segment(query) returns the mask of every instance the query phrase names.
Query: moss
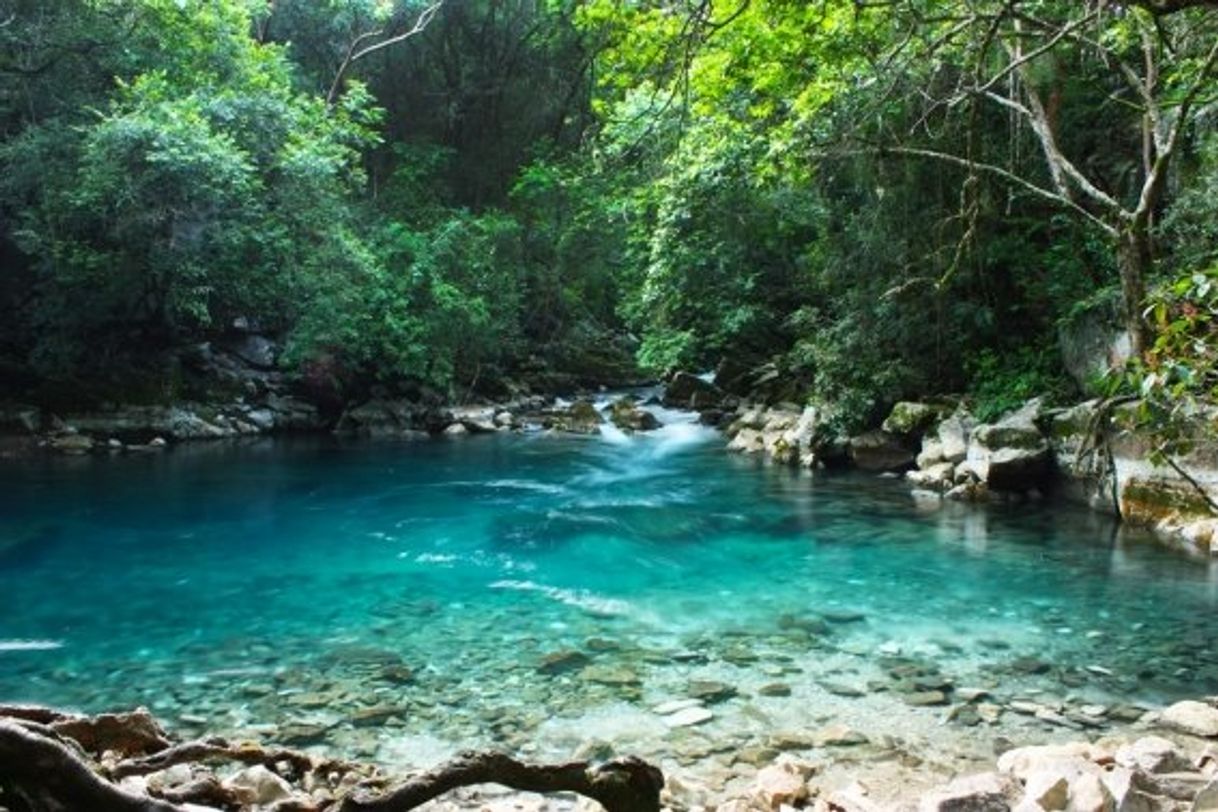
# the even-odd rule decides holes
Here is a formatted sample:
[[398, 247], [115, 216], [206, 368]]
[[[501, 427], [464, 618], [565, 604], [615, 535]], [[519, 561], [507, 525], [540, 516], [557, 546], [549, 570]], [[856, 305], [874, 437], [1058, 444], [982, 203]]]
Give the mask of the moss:
[[1126, 518], [1141, 522], [1156, 523], [1168, 517], [1210, 517], [1211, 513], [1205, 499], [1189, 486], [1160, 481], [1131, 479], [1124, 487], [1121, 494], [1122, 512]]

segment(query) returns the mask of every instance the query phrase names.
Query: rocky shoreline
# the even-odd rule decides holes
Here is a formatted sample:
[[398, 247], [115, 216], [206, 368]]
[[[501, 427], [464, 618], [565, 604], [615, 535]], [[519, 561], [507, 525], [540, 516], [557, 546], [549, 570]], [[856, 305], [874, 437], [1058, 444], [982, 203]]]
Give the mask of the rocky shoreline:
[[[723, 430], [729, 450], [804, 469], [850, 468], [882, 475], [905, 475], [915, 499], [978, 502], [1059, 496], [1157, 533], [1166, 543], [1190, 553], [1218, 555], [1218, 433], [1218, 414], [1196, 415], [1186, 452], [1176, 460], [1157, 453], [1154, 441], [1133, 419], [1137, 403], [1090, 400], [1069, 408], [1047, 408], [1036, 398], [991, 423], [980, 421], [958, 400], [897, 403], [879, 427], [850, 437], [835, 430], [835, 408], [772, 401], [761, 386], [733, 395], [724, 379], [678, 372], [667, 380], [661, 400], [664, 406], [698, 412], [703, 423]], [[183, 401], [170, 405], [109, 407], [61, 414], [23, 403], [0, 408], [0, 458], [51, 452], [69, 455], [155, 453], [174, 443], [300, 433], [379, 438], [418, 439], [509, 431], [548, 431], [596, 435], [607, 422], [628, 433], [658, 429], [659, 421], [637, 397], [620, 396], [606, 409], [603, 392], [582, 392], [565, 399], [554, 395], [525, 395], [494, 403], [447, 405], [435, 396], [410, 399], [377, 396], [329, 414], [298, 392], [274, 366], [273, 349], [249, 336], [239, 350], [207, 350], [208, 374], [240, 394], [217, 403]]]
[[[90, 810], [144, 809], [159, 812], [340, 812], [418, 808], [441, 812], [558, 812], [592, 812], [603, 807], [587, 796], [598, 797], [610, 812], [781, 812], [799, 809], [833, 812], [1208, 812], [1218, 809], [1218, 696], [1206, 702], [1184, 701], [1144, 716], [1135, 735], [1017, 747], [1004, 742], [988, 768], [948, 776], [897, 761], [869, 770], [849, 758], [825, 759], [778, 752], [763, 761], [745, 784], [726, 792], [631, 758], [608, 759], [591, 752], [580, 761], [549, 765], [517, 761], [512, 756], [469, 752], [415, 774], [309, 752], [214, 737], [175, 741], [146, 710], [89, 717], [33, 706], [0, 706], [0, 809], [11, 812], [77, 807], [87, 798]], [[841, 729], [815, 746], [822, 749], [847, 748], [867, 741]]]

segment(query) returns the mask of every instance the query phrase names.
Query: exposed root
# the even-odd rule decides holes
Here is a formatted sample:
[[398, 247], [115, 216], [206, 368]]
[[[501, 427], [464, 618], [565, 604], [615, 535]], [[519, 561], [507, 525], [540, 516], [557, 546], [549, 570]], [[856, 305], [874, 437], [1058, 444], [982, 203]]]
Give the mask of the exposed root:
[[[185, 804], [201, 804], [221, 809], [237, 809], [248, 805], [247, 791], [220, 778], [207, 765], [223, 762], [266, 767], [291, 786], [292, 796], [275, 802], [275, 809], [326, 812], [406, 812], [459, 787], [490, 783], [537, 793], [572, 792], [599, 802], [607, 812], [659, 812], [663, 775], [657, 768], [632, 756], [597, 766], [584, 762], [528, 764], [501, 753], [465, 752], [446, 763], [387, 789], [387, 781], [374, 767], [332, 759], [320, 759], [298, 751], [210, 738], [174, 744], [146, 710], [86, 717], [33, 706], [0, 706], [0, 802], [15, 812], [59, 812], [78, 809], [94, 812], [185, 812]], [[173, 786], [151, 781], [145, 793], [114, 783], [134, 778], [135, 789], [144, 776], [184, 765], [192, 769]]]

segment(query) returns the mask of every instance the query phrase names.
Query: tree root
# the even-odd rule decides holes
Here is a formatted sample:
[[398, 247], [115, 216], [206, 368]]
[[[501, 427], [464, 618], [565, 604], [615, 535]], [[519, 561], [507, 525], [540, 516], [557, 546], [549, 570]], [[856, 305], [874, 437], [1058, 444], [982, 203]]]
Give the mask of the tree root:
[[448, 763], [418, 776], [384, 794], [373, 796], [358, 791], [342, 800], [335, 812], [402, 812], [413, 809], [458, 787], [484, 783], [495, 783], [519, 790], [542, 793], [573, 792], [597, 801], [609, 812], [660, 812], [659, 795], [664, 783], [662, 773], [652, 765], [633, 757], [616, 760], [597, 767], [581, 762], [552, 765], [525, 764], [501, 753], [464, 752]]
[[[56, 812], [79, 809], [94, 812], [185, 812], [187, 802], [235, 810], [246, 804], [236, 791], [202, 765], [219, 761], [266, 766], [292, 784], [295, 800], [280, 801], [275, 808], [339, 812], [407, 812], [454, 789], [489, 782], [518, 790], [541, 793], [572, 792], [599, 802], [607, 812], [659, 812], [663, 775], [657, 768], [633, 756], [595, 766], [586, 762], [528, 764], [501, 753], [472, 751], [386, 790], [387, 780], [375, 767], [333, 759], [319, 759], [302, 752], [211, 738], [172, 744], [148, 711], [85, 717], [34, 706], [0, 706], [0, 803], [16, 812]], [[178, 786], [156, 788], [154, 797], [126, 789], [112, 782], [145, 775], [185, 764], [200, 771]], [[331, 787], [330, 797], [310, 795], [308, 789]]]

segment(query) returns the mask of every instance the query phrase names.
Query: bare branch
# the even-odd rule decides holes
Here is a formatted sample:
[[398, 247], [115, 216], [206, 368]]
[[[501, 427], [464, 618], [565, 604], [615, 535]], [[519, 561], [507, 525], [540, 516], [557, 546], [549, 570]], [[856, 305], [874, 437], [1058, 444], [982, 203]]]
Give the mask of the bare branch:
[[[333, 106], [340, 92], [343, 80], [354, 63], [374, 53], [405, 41], [423, 32], [433, 20], [442, 7], [444, 0], [437, 0], [420, 12], [413, 25], [407, 30], [398, 34], [386, 36], [386, 29], [379, 29], [361, 34], [352, 41], [335, 75], [327, 95], [327, 105]], [[374, 42], [378, 37], [386, 37]]]
[[1042, 199], [1068, 209], [1082, 216], [1111, 236], [1116, 236], [1116, 229], [1110, 224], [1092, 213], [1070, 198], [1031, 182], [1004, 168], [991, 164], [974, 161], [948, 153], [912, 147], [884, 147], [870, 152], [883, 154], [887, 153], [932, 159], [995, 176]]

